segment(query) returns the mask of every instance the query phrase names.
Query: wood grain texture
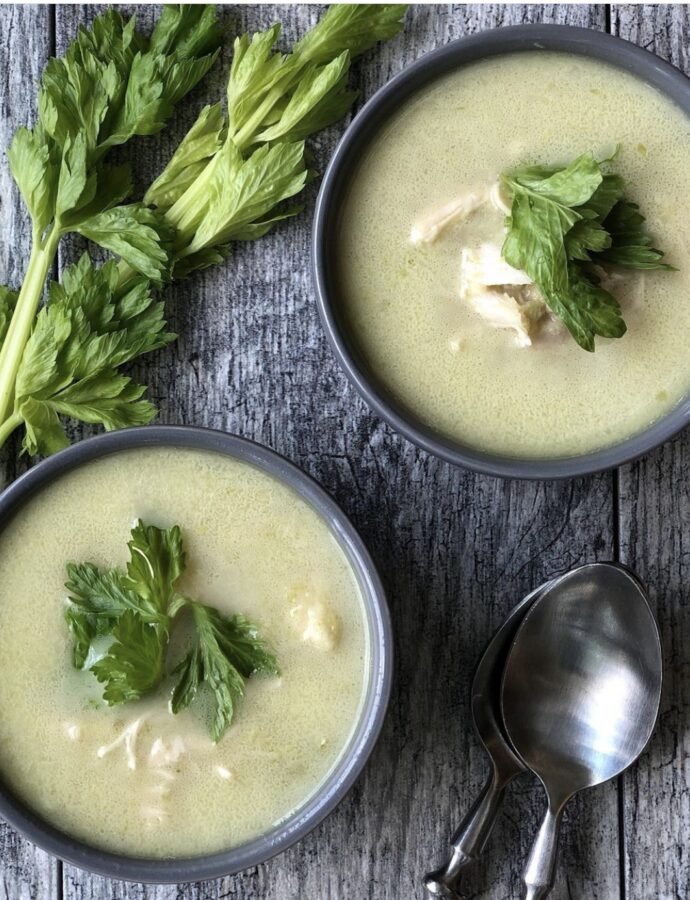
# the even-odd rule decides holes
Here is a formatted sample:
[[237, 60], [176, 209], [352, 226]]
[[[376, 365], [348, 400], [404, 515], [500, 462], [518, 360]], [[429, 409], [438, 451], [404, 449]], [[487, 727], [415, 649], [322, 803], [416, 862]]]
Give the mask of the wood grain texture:
[[[52, 49], [52, 17], [50, 8], [29, 6], [0, 6], [0, 156], [0, 282], [16, 289], [20, 284], [30, 249], [30, 233], [27, 216], [11, 178], [6, 161], [5, 152], [14, 131], [21, 124], [32, 124], [34, 120], [36, 81]], [[60, 874], [59, 864], [18, 835], [4, 823], [0, 823], [0, 894], [11, 900], [50, 900], [56, 896]], [[3, 480], [15, 477], [17, 449], [13, 442], [0, 457], [0, 470]]]
[[[662, 900], [680, 900], [690, 896], [690, 859], [687, 852], [687, 833], [690, 820], [690, 784], [688, 723], [690, 705], [690, 499], [687, 489], [687, 474], [690, 469], [690, 436], [687, 431], [641, 461], [620, 470], [619, 521], [621, 559], [636, 569], [648, 586], [655, 605], [662, 635], [665, 681], [659, 725], [648, 752], [625, 778], [623, 797], [625, 840], [625, 885], [629, 898], [658, 898]], [[690, 10], [683, 5], [612, 7], [611, 31], [648, 49], [690, 74]]]
[[[166, 421], [207, 425], [243, 434], [281, 451], [325, 485], [352, 518], [378, 562], [388, 590], [396, 632], [397, 678], [389, 716], [381, 740], [362, 778], [338, 810], [308, 838], [280, 857], [241, 876], [198, 885], [163, 887], [119, 884], [66, 867], [59, 886], [41, 856], [5, 828], [0, 834], [6, 900], [34, 896], [83, 900], [401, 900], [421, 896], [421, 875], [444, 854], [451, 831], [483, 782], [487, 765], [469, 722], [468, 691], [472, 671], [482, 647], [513, 604], [536, 583], [577, 563], [613, 557], [616, 507], [613, 475], [603, 475], [561, 484], [535, 484], [501, 481], [464, 472], [417, 450], [373, 416], [338, 369], [318, 323], [309, 273], [309, 227], [316, 186], [310, 188], [305, 215], [257, 243], [238, 247], [226, 266], [203, 272], [166, 292], [170, 321], [181, 340], [138, 367]], [[663, 620], [668, 667], [676, 666], [659, 743], [625, 787], [627, 890], [621, 884], [617, 784], [588, 793], [574, 804], [563, 833], [563, 856], [554, 900], [639, 900], [690, 896], [689, 872], [679, 851], [688, 804], [680, 736], [688, 703], [681, 627], [686, 625], [681, 588], [688, 553], [680, 527], [688, 521], [687, 502], [670, 507], [671, 486], [681, 477], [687, 452], [681, 440], [620, 474], [621, 551], [666, 594]], [[403, 35], [354, 64], [353, 79], [366, 99], [393, 74], [428, 50], [474, 31], [524, 22], [556, 21], [604, 29], [608, 20], [603, 5], [454, 5], [414, 6]], [[468, 897], [515, 900], [520, 896], [519, 874], [544, 804], [540, 790], [527, 778], [513, 789], [486, 856], [468, 884]], [[25, 58], [20, 87], [0, 79], [0, 146], [35, 107], [35, 91], [47, 8], [0, 7], [0, 49]], [[128, 150], [142, 186], [157, 173], [201, 106], [223, 96], [228, 53], [181, 110], [167, 131]], [[638, 42], [666, 40], [653, 48], [684, 64], [687, 47], [686, 12], [657, 6], [647, 11], [650, 27], [636, 8], [615, 7], [610, 21], [623, 35]], [[232, 32], [257, 29], [281, 19], [287, 44], [317, 19], [318, 6], [224, 6], [222, 13]], [[0, 174], [1, 263], [16, 281], [26, 254], [27, 228], [5, 169]], [[57, 51], [62, 52], [79, 23], [91, 20], [98, 6], [58, 6], [55, 11]], [[319, 136], [313, 146], [321, 170], [342, 131], [342, 125]], [[83, 248], [69, 241], [60, 256], [61, 269]], [[138, 19], [147, 27], [156, 11], [142, 6]], [[4, 24], [9, 18], [17, 24], [12, 38]]]

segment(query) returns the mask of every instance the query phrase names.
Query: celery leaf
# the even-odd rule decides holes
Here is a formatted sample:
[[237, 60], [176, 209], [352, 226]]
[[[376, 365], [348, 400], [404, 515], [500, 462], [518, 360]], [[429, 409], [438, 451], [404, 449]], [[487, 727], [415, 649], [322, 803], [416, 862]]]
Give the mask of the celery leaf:
[[107, 430], [149, 422], [155, 415], [155, 408], [142, 397], [145, 389], [118, 371], [119, 367], [144, 353], [160, 348], [175, 338], [166, 332], [162, 303], [153, 299], [146, 283], [135, 283], [123, 296], [117, 293], [117, 269], [113, 261], [96, 268], [85, 253], [79, 263], [65, 271], [62, 285], [53, 284], [48, 303], [39, 313], [19, 366], [15, 387], [15, 412], [26, 424], [24, 447], [29, 453], [49, 454], [67, 442], [58, 416], [69, 416], [84, 422], [104, 425]]
[[[79, 669], [89, 669], [104, 686], [103, 698], [111, 705], [138, 699], [158, 687], [164, 678], [169, 639], [174, 625], [183, 610], [190, 611], [192, 628], [191, 647], [172, 673], [176, 680], [171, 699], [171, 710], [175, 713], [192, 705], [200, 688], [207, 688], [211, 694], [214, 711], [211, 729], [213, 739], [218, 741], [232, 720], [236, 703], [243, 694], [246, 679], [257, 673], [277, 675], [279, 671], [275, 657], [252, 624], [239, 614], [226, 619], [217, 610], [178, 593], [178, 582], [185, 570], [185, 555], [179, 526], [163, 529], [139, 521], [132, 530], [128, 545], [130, 556], [126, 573], [118, 569], [100, 570], [94, 563], [67, 564], [69, 600], [65, 615], [73, 643], [73, 665]], [[96, 648], [108, 644], [104, 653]]]
[[245, 680], [254, 673], [279, 674], [276, 659], [259, 636], [255, 627], [239, 614], [225, 620], [216, 609], [194, 602], [191, 606], [195, 634], [193, 646], [175, 670], [179, 679], [172, 696], [171, 707], [174, 714], [190, 705], [196, 697], [198, 689], [205, 686], [210, 692], [213, 704], [211, 731], [213, 741], [218, 741], [232, 721], [236, 702], [243, 696]]
[[651, 247], [651, 239], [641, 228], [644, 219], [635, 204], [623, 199], [624, 183], [620, 176], [603, 172], [602, 165], [591, 153], [585, 153], [564, 167], [533, 166], [502, 174], [501, 179], [512, 197], [502, 255], [510, 265], [527, 273], [554, 314], [561, 319], [579, 345], [589, 351], [595, 350], [595, 337], [621, 338], [627, 329], [616, 298], [601, 286], [597, 266], [618, 265], [639, 268], [673, 268], [661, 262], [664, 253]]

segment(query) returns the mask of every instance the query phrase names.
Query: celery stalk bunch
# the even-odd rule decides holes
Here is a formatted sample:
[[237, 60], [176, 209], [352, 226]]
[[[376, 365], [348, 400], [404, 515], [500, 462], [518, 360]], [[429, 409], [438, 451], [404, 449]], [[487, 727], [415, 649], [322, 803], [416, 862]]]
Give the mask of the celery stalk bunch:
[[[179, 101], [201, 80], [217, 58], [222, 32], [213, 6], [165, 6], [149, 39], [139, 34], [135, 22], [112, 10], [97, 18], [90, 29], [82, 28], [63, 58], [51, 60], [44, 73], [38, 100], [39, 122], [33, 129], [19, 128], [8, 153], [11, 169], [32, 220], [33, 247], [20, 291], [0, 287], [0, 447], [14, 430], [23, 426], [23, 449], [30, 454], [49, 454], [68, 444], [64, 418], [102, 425], [108, 430], [152, 421], [157, 411], [144, 395], [146, 390], [121, 369], [141, 354], [161, 348], [176, 337], [166, 330], [163, 302], [155, 295], [169, 281], [228, 258], [233, 241], [255, 240], [302, 209], [294, 201], [310, 177], [304, 142], [316, 132], [345, 116], [357, 95], [346, 86], [352, 58], [400, 31], [406, 6], [336, 4], [286, 53], [275, 49], [281, 25], [235, 39], [225, 110], [221, 103], [206, 106], [142, 201], [133, 202], [130, 166], [108, 164], [109, 151], [137, 136], [159, 133]], [[99, 267], [86, 254], [50, 286], [46, 304], [40, 305], [61, 238], [76, 232], [114, 255]]]

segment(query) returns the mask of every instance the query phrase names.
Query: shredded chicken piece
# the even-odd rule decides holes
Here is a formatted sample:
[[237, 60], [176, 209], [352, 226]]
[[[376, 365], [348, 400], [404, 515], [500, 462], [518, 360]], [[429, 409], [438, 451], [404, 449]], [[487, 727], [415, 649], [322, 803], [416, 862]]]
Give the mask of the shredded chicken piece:
[[160, 737], [155, 738], [150, 747], [148, 758], [148, 763], [157, 780], [146, 790], [152, 804], [141, 806], [142, 817], [152, 826], [163, 823], [169, 817], [169, 810], [165, 803], [170, 794], [173, 781], [177, 778], [173, 768], [188, 749], [186, 742], [181, 736], [175, 735], [167, 741]]
[[489, 191], [489, 198], [494, 207], [505, 215], [510, 215], [511, 209], [511, 205], [508, 201], [508, 199], [504, 185], [500, 181], [496, 181]]
[[99, 747], [97, 751], [97, 757], [102, 758], [119, 746], [124, 745], [128, 768], [131, 770], [135, 770], [137, 766], [136, 749], [136, 743], [138, 734], [142, 724], [146, 720], [147, 716], [141, 716], [129, 724], [111, 744]]
[[334, 649], [340, 639], [341, 625], [340, 619], [327, 602], [308, 588], [300, 586], [292, 591], [289, 598], [292, 605], [289, 613], [294, 627], [301, 632], [301, 639], [305, 642], [310, 643], [320, 649], [329, 651]]
[[149, 755], [149, 759], [152, 765], [159, 767], [163, 767], [175, 764], [186, 751], [187, 747], [183, 738], [179, 736], [174, 736], [167, 745], [161, 738], [156, 738], [153, 743]]
[[497, 244], [484, 243], [476, 250], [464, 247], [461, 252], [461, 270], [460, 295], [462, 299], [468, 299], [470, 295], [478, 289], [488, 287], [512, 285], [527, 285], [532, 284], [530, 277], [523, 271], [510, 266], [502, 257], [500, 248]]
[[301, 632], [302, 641], [309, 643], [322, 650], [331, 651], [336, 646], [340, 637], [341, 626], [339, 618], [323, 600], [318, 599], [313, 602], [300, 603], [293, 607], [291, 614]]
[[484, 189], [467, 193], [429, 213], [413, 224], [410, 234], [410, 242], [414, 245], [434, 242], [442, 231], [455, 222], [467, 218], [487, 201], [489, 197], [489, 191]]
[[537, 288], [526, 273], [509, 265], [502, 257], [498, 244], [484, 243], [476, 250], [465, 248], [461, 251], [460, 297], [467, 302], [493, 327], [509, 329], [515, 332], [517, 345], [521, 347], [530, 347], [540, 321], [546, 315], [547, 307]]
[[498, 180], [491, 187], [468, 192], [436, 209], [427, 213], [412, 225], [410, 236], [410, 242], [414, 245], [434, 242], [445, 229], [456, 222], [466, 219], [488, 201], [499, 211], [506, 215], [510, 214], [511, 207], [503, 184]]
[[516, 336], [516, 342], [519, 347], [528, 347], [532, 345], [533, 334], [536, 324], [542, 316], [544, 311], [544, 303], [539, 300], [528, 300], [521, 304], [516, 298], [505, 292], [492, 290], [485, 290], [471, 295], [470, 302], [474, 309], [491, 325], [498, 328], [512, 329]]
[[[470, 304], [491, 327], [507, 329], [514, 332], [518, 347], [531, 347], [537, 333], [545, 338], [559, 336], [563, 330], [562, 324], [551, 314], [541, 293], [527, 273], [508, 264], [502, 257], [500, 243], [485, 242], [476, 249], [466, 247], [461, 250], [460, 298]], [[410, 241], [416, 245], [433, 242], [451, 223], [467, 218], [488, 201], [503, 215], [510, 215], [511, 207], [509, 192], [500, 180], [489, 187], [468, 192], [422, 217], [412, 227]], [[306, 623], [304, 639], [325, 647], [328, 641], [318, 616], [316, 612]], [[461, 341], [459, 335], [452, 335], [448, 342], [449, 351], [455, 355], [460, 351]], [[292, 613], [299, 616], [301, 607], [297, 607]]]
[[307, 613], [307, 625], [301, 639], [325, 650], [332, 650], [338, 642], [340, 631], [340, 621], [333, 611], [322, 602], [309, 606]]
[[[143, 762], [151, 772], [152, 782], [147, 785], [140, 809], [141, 815], [150, 827], [155, 827], [165, 822], [170, 813], [166, 803], [178, 774], [176, 765], [192, 746], [207, 750], [215, 747], [212, 741], [204, 739], [184, 738], [178, 734], [167, 738], [155, 737], [151, 743], [147, 753], [143, 750]], [[114, 741], [97, 749], [98, 758], [104, 757], [119, 747], [124, 747], [128, 768], [135, 771], [139, 762], [137, 751], [141, 727], [149, 715], [142, 715], [125, 726]], [[215, 766], [216, 771], [222, 778], [229, 779], [233, 773], [221, 766]], [[71, 731], [79, 726], [67, 725], [67, 733], [74, 738]]]

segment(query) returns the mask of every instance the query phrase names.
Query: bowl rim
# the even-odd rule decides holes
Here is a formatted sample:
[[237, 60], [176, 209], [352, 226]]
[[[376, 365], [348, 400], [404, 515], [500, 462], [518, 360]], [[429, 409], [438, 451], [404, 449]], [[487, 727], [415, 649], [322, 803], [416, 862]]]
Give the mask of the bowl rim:
[[342, 369], [359, 394], [381, 419], [417, 446], [449, 463], [491, 476], [531, 480], [553, 480], [583, 476], [609, 470], [639, 458], [683, 430], [690, 422], [690, 394], [642, 431], [615, 444], [577, 456], [550, 458], [522, 458], [487, 452], [451, 439], [423, 422], [393, 398], [359, 362], [338, 319], [336, 291], [332, 291], [331, 236], [336, 228], [340, 197], [348, 175], [356, 167], [362, 149], [400, 103], [429, 82], [464, 65], [495, 56], [528, 51], [562, 52], [593, 58], [629, 72], [657, 89], [690, 116], [690, 78], [677, 68], [650, 51], [617, 36], [593, 29], [561, 24], [525, 24], [491, 29], [457, 39], [425, 54], [381, 86], [363, 106], [344, 133], [326, 169], [316, 201], [312, 233], [312, 273], [319, 315], [328, 341]]
[[180, 883], [229, 876], [266, 861], [304, 838], [334, 810], [357, 780], [379, 737], [390, 697], [393, 666], [393, 640], [391, 620], [383, 585], [369, 552], [346, 514], [316, 481], [282, 455], [249, 439], [213, 429], [184, 425], [148, 425], [101, 434], [76, 443], [41, 462], [15, 480], [0, 495], [0, 531], [26, 500], [61, 476], [82, 465], [124, 451], [154, 447], [189, 448], [226, 455], [256, 467], [291, 488], [323, 519], [354, 571], [362, 594], [370, 641], [370, 669], [357, 720], [340, 757], [312, 796], [265, 834], [231, 849], [193, 857], [156, 859], [142, 858], [105, 851], [72, 837], [49, 824], [12, 793], [11, 789], [0, 780], [0, 817], [43, 850], [68, 863], [101, 876], [144, 883]]

